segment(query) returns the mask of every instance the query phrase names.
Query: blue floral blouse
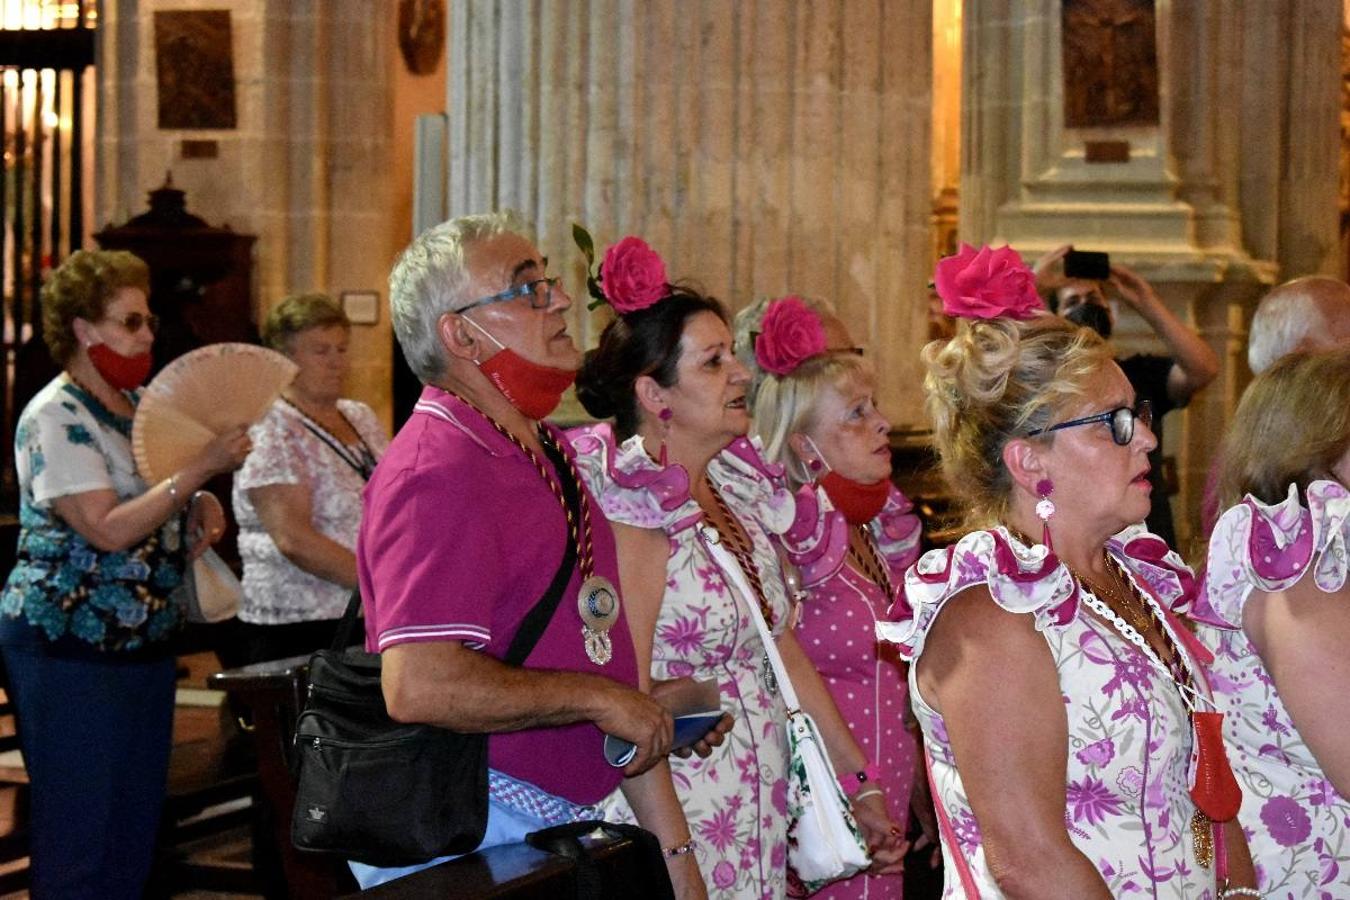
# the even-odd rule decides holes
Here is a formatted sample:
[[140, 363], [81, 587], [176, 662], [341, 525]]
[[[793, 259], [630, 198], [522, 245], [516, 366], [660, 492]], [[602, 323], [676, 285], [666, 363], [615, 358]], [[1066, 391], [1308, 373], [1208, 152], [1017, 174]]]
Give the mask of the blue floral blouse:
[[[124, 551], [104, 552], [94, 547], [53, 511], [54, 499], [95, 490], [113, 490], [121, 501], [142, 494], [148, 488], [136, 471], [131, 446], [131, 420], [111, 412], [63, 373], [43, 388], [23, 410], [15, 431], [16, 466], [20, 491], [18, 558], [0, 596], [0, 618], [23, 621], [46, 642], [104, 651], [135, 651], [147, 649], [171, 636], [182, 623], [182, 610], [170, 595], [182, 582], [185, 565], [177, 516], [140, 543]], [[134, 406], [139, 400], [138, 391], [127, 394]]]

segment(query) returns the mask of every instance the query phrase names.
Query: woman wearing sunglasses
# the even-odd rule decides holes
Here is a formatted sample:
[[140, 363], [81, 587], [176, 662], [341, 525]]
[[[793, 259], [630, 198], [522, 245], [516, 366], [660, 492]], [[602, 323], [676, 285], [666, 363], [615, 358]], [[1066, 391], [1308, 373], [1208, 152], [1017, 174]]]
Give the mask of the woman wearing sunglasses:
[[954, 338], [925, 347], [927, 406], [945, 474], [964, 501], [970, 531], [953, 546], [928, 553], [906, 572], [904, 594], [884, 630], [910, 662], [910, 698], [922, 731], [946, 860], [947, 895], [1064, 898], [1241, 896], [1254, 877], [1234, 815], [1239, 802], [1200, 665], [1208, 656], [1173, 616], [1188, 598], [1193, 576], [1178, 556], [1141, 525], [1150, 508], [1147, 455], [1156, 442], [1129, 383], [1097, 334], [1044, 312], [1031, 274], [1014, 251], [964, 248], [938, 264], [936, 283], [947, 313], [959, 317]]
[[171, 591], [180, 584], [186, 562], [220, 536], [225, 523], [216, 498], [197, 491], [211, 476], [238, 468], [251, 446], [242, 427], [217, 438], [193, 461], [152, 486], [137, 473], [131, 450], [131, 424], [141, 384], [149, 373], [155, 321], [148, 308], [149, 272], [143, 261], [126, 252], [78, 251], [52, 273], [42, 291], [43, 337], [63, 371], [35, 396], [20, 415], [15, 434], [21, 525], [16, 561], [0, 599], [0, 641], [31, 787], [31, 875], [33, 896], [140, 898], [147, 880], [165, 792], [173, 713], [175, 665], [169, 641], [182, 621]]
[[1240, 821], [1248, 833], [1261, 891], [1268, 897], [1350, 898], [1350, 676], [1346, 648], [1350, 638], [1350, 398], [1350, 348], [1322, 354], [1287, 356], [1249, 385], [1237, 412], [1225, 448], [1222, 490], [1229, 507], [1217, 524], [1209, 544], [1205, 590], [1191, 617], [1203, 623], [1198, 636], [1214, 650], [1214, 684], [1243, 797]]

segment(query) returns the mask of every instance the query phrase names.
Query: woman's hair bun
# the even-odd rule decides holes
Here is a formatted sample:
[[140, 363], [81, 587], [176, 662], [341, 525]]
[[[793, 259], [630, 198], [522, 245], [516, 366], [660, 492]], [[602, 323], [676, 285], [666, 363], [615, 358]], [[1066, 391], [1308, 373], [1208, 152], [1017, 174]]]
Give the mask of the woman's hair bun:
[[609, 389], [613, 382], [601, 369], [598, 363], [596, 348], [586, 352], [575, 382], [575, 389], [578, 400], [589, 415], [597, 419], [607, 419], [616, 415], [616, 402]]

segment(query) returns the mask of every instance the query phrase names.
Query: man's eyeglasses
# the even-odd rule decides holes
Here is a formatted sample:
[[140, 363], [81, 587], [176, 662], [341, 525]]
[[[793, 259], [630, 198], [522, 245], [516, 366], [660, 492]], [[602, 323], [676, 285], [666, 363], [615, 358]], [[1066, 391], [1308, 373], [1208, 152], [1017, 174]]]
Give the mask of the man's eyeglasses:
[[552, 304], [554, 288], [562, 281], [559, 277], [547, 277], [529, 281], [500, 293], [474, 301], [465, 306], [459, 308], [454, 312], [463, 313], [481, 306], [507, 301], [523, 296], [528, 297], [531, 309], [545, 309]]
[[1150, 400], [1140, 400], [1133, 409], [1126, 407], [1119, 407], [1109, 411], [1060, 423], [1049, 427], [1028, 432], [1027, 436], [1034, 436], [1067, 428], [1101, 422], [1106, 422], [1110, 424], [1113, 442], [1124, 447], [1130, 444], [1134, 435], [1136, 421], [1142, 422], [1145, 426], [1151, 428], [1153, 419]]
[[110, 320], [118, 324], [129, 333], [133, 334], [139, 331], [143, 326], [148, 327], [152, 334], [156, 334], [160, 323], [159, 316], [152, 314], [144, 314], [137, 312], [132, 312], [120, 318], [111, 317]]

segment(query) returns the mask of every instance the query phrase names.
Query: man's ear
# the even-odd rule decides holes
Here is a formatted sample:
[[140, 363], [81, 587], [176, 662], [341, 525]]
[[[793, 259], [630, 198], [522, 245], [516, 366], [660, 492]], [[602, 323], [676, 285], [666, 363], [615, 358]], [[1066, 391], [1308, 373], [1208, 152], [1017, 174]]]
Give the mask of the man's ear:
[[1048, 476], [1043, 455], [1044, 447], [1022, 438], [1014, 438], [1005, 445], [1002, 452], [1002, 458], [1013, 482], [1033, 496], [1037, 494], [1036, 485]]
[[648, 375], [641, 375], [634, 382], [635, 395], [641, 408], [654, 417], [659, 416], [662, 410], [667, 408], [666, 389], [661, 387], [655, 379]]
[[448, 311], [437, 320], [437, 334], [445, 350], [453, 357], [475, 362], [478, 360], [481, 350], [479, 337], [469, 325], [462, 315]]

